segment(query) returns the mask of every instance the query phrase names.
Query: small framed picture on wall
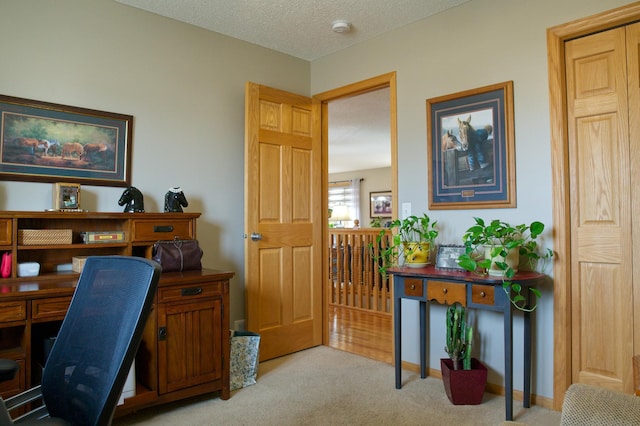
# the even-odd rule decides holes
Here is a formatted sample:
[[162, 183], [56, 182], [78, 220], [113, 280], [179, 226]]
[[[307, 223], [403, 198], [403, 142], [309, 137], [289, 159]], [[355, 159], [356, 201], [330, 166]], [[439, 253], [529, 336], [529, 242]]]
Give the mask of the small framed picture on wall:
[[370, 192], [370, 218], [391, 218], [393, 213], [392, 208], [392, 191], [383, 191], [381, 192]]

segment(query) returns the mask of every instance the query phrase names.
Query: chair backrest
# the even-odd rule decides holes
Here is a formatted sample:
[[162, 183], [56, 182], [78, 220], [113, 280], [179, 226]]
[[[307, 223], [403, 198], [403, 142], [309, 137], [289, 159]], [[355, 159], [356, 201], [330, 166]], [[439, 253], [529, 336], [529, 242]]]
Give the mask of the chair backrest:
[[161, 269], [158, 263], [143, 258], [120, 256], [96, 256], [87, 258], [71, 303], [44, 368], [42, 382], [43, 399], [51, 417], [61, 418], [74, 424], [93, 425], [105, 425], [110, 423], [123, 387], [139, 346], [145, 324], [150, 313]]

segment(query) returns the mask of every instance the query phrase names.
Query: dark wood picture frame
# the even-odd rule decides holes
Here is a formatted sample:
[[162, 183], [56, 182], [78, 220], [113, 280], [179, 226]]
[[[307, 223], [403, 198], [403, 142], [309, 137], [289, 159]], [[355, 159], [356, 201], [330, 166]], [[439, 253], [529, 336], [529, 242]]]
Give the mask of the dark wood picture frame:
[[0, 179], [9, 180], [51, 182], [72, 182], [90, 185], [115, 186], [131, 186], [131, 162], [133, 123], [133, 116], [0, 95]]
[[447, 95], [427, 100], [427, 111], [429, 182], [429, 208], [433, 210], [455, 209], [516, 208], [515, 164], [515, 143], [513, 101], [513, 81], [509, 81], [492, 85]]

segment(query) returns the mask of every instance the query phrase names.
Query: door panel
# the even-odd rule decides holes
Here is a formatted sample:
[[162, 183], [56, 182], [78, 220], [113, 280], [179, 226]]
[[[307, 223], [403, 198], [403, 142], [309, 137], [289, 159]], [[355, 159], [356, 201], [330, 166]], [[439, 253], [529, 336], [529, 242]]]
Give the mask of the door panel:
[[[635, 184], [631, 184], [631, 207], [634, 230], [638, 229], [640, 217], [640, 185], [636, 184], [640, 181], [640, 53], [640, 23], [626, 26], [627, 58], [628, 79], [629, 121], [630, 165], [630, 181]], [[640, 267], [634, 267], [633, 272], [633, 299], [634, 312], [633, 323], [640, 328]], [[640, 255], [640, 231], [634, 231], [633, 236], [634, 256]], [[634, 333], [634, 354], [640, 354], [640, 330]]]
[[633, 354], [633, 307], [631, 295], [633, 290], [630, 185], [630, 154], [629, 149], [625, 30], [620, 28], [566, 42], [566, 67], [569, 150], [571, 233], [572, 362], [572, 381], [594, 384], [623, 391], [631, 390], [631, 358]]
[[246, 93], [245, 162], [246, 234], [259, 233], [262, 239], [254, 241], [249, 237], [245, 243], [246, 263], [245, 267], [248, 329], [261, 335], [260, 359], [265, 360], [322, 344], [322, 243], [320, 119], [320, 105], [312, 99], [247, 82]]

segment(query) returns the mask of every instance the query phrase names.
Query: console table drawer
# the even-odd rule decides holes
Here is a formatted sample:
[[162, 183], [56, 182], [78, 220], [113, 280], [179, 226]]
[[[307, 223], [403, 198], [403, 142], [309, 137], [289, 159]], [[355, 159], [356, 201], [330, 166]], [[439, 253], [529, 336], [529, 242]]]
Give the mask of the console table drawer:
[[32, 301], [32, 310], [31, 317], [34, 322], [41, 322], [48, 321], [63, 320], [65, 316], [71, 301], [71, 297], [61, 297], [57, 298], [39, 299]]
[[490, 305], [494, 305], [494, 291], [495, 287], [490, 285], [482, 285], [474, 284], [471, 289], [471, 293], [472, 303], [477, 304]]
[[443, 304], [451, 305], [457, 302], [466, 307], [466, 286], [467, 285], [443, 281], [429, 280], [427, 290], [427, 300], [436, 300], [438, 303]]
[[171, 219], [166, 222], [155, 220], [132, 220], [132, 241], [146, 241], [171, 240], [176, 237], [182, 239], [194, 239], [194, 230], [193, 221], [189, 219], [179, 220], [181, 219]]
[[405, 278], [404, 283], [404, 295], [414, 297], [424, 297], [424, 287], [422, 279], [410, 278]]
[[0, 322], [8, 322], [26, 320], [26, 302], [22, 301], [17, 301], [15, 302], [8, 302], [0, 303]]

